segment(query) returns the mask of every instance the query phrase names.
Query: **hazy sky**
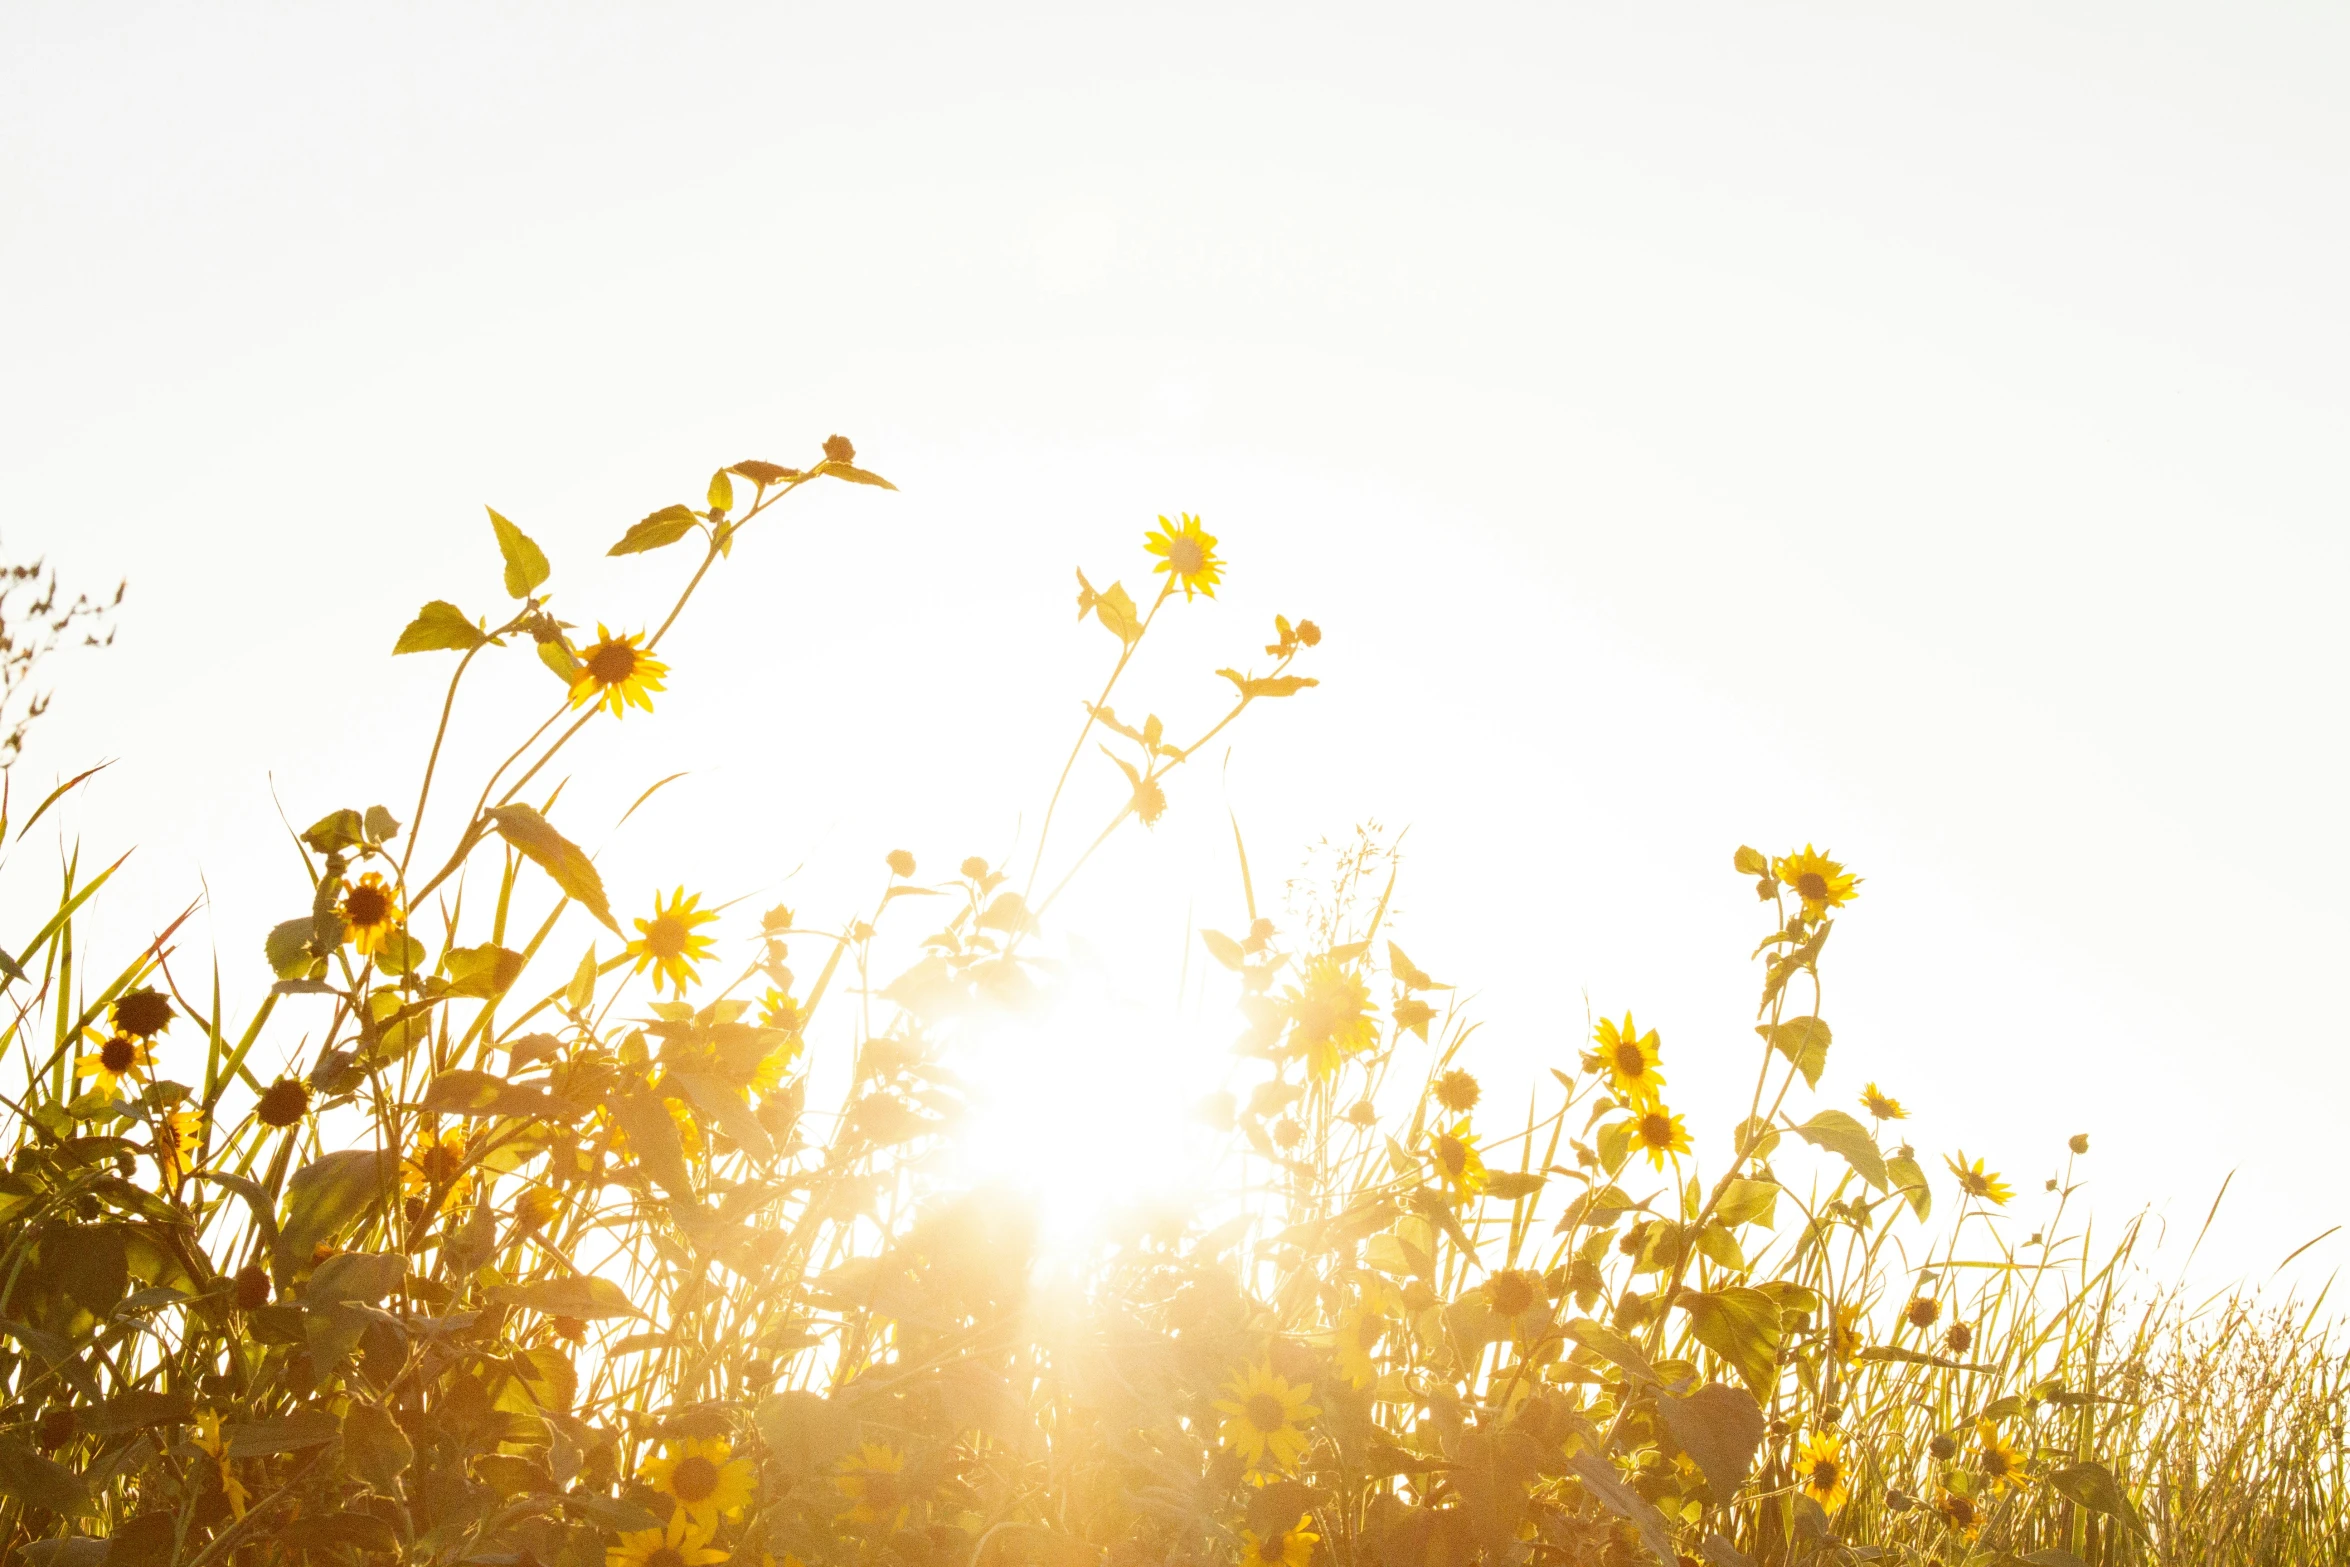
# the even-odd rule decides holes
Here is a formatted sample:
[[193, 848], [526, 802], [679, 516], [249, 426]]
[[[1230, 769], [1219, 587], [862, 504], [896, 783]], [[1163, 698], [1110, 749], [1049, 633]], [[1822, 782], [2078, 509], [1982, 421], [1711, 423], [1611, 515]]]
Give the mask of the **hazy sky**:
[[[1184, 726], [1283, 611], [1322, 622], [1321, 688], [1263, 714], [1178, 788], [1168, 822], [1121, 845], [1071, 912], [1127, 992], [1175, 994], [1185, 923], [1241, 924], [1225, 808], [1238, 812], [1264, 883], [1363, 817], [1410, 829], [1401, 928], [1416, 960], [1476, 992], [1488, 1078], [1516, 1083], [1576, 1047], [1588, 1003], [1661, 1026], [1675, 1083], [1714, 1124], [1746, 1067], [1758, 914], [1730, 851], [1820, 842], [1869, 878], [1829, 953], [1832, 1103], [1873, 1077], [1917, 1107], [1920, 1148], [1983, 1155], [2033, 1189], [2083, 1128], [2100, 1219], [2153, 1204], [2192, 1222], [2240, 1166], [2219, 1257], [2251, 1275], [2350, 1211], [2332, 1168], [2344, 1095], [2344, 424], [2350, 344], [2350, 12], [2314, 6], [1063, 7], [73, 6], [18, 2], [0, 12], [0, 538], [88, 584], [131, 579], [118, 645], [70, 664], [21, 777], [121, 758], [70, 819], [91, 854], [141, 846], [111, 916], [129, 942], [202, 890], [232, 990], [260, 993], [259, 934], [306, 903], [276, 819], [381, 799], [404, 815], [445, 662], [384, 656], [421, 600], [501, 605], [485, 502], [546, 545], [567, 619], [641, 625], [676, 587], [681, 562], [603, 560], [622, 527], [740, 457], [800, 462], [837, 429], [903, 494], [833, 488], [739, 551], [672, 646], [675, 695], [581, 752], [567, 806], [626, 906], [676, 882], [842, 918], [901, 843], [935, 868], [1023, 843], [1109, 639], [1071, 620], [1072, 565], [1137, 584], [1154, 513], [1201, 512], [1233, 561], [1227, 594], [1194, 608], [1134, 697]], [[536, 713], [553, 685], [519, 652], [472, 713]], [[604, 830], [646, 782], [692, 769], [616, 839]], [[21, 900], [49, 874], [38, 837], [8, 871]]]

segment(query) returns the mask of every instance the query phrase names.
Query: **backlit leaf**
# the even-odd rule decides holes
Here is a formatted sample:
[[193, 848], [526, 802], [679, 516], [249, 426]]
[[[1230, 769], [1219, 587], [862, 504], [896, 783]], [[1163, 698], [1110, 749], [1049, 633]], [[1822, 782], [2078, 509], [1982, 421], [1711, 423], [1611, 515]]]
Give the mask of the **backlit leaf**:
[[492, 508], [486, 507], [504, 563], [504, 588], [512, 598], [523, 599], [547, 580], [552, 569], [539, 547], [515, 525]]
[[600, 875], [586, 853], [551, 826], [537, 810], [527, 805], [513, 804], [492, 808], [488, 814], [500, 835], [548, 873], [564, 893], [587, 909], [600, 923], [620, 934], [611, 912]]
[[401, 633], [393, 650], [395, 655], [441, 650], [471, 651], [491, 639], [454, 604], [435, 599], [427, 603]]
[[645, 552], [674, 544], [694, 528], [699, 519], [693, 511], [680, 503], [652, 513], [631, 526], [620, 540], [607, 551], [608, 556], [619, 556]]
[[1781, 1310], [1771, 1297], [1760, 1290], [1736, 1286], [1712, 1293], [1684, 1291], [1674, 1302], [1689, 1315], [1691, 1329], [1700, 1342], [1727, 1361], [1759, 1397], [1777, 1385], [1778, 1355], [1783, 1333]]
[[1881, 1150], [1868, 1130], [1845, 1112], [1830, 1109], [1818, 1112], [1808, 1121], [1791, 1129], [1795, 1134], [1816, 1146], [1838, 1154], [1870, 1185], [1880, 1192], [1888, 1190], [1888, 1174]]
[[568, 1278], [535, 1280], [522, 1283], [492, 1285], [488, 1290], [489, 1298], [504, 1305], [587, 1321], [616, 1317], [641, 1316], [618, 1285], [597, 1276], [581, 1275]]
[[1745, 1481], [1768, 1422], [1754, 1397], [1743, 1389], [1717, 1382], [1703, 1386], [1685, 1398], [1660, 1393], [1657, 1406], [1673, 1439], [1700, 1468], [1717, 1503], [1728, 1501]]

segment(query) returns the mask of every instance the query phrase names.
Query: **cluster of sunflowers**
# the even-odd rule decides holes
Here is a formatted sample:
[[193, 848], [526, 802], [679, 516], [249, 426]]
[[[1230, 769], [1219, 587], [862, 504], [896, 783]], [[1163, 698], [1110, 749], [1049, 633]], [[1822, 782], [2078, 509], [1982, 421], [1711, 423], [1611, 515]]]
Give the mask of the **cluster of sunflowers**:
[[[1226, 565], [1197, 517], [1162, 518], [1144, 542], [1157, 587], [1147, 603], [1078, 574], [1077, 614], [1110, 634], [1109, 667], [1053, 788], [1025, 874], [975, 857], [935, 884], [899, 849], [873, 907], [836, 923], [767, 910], [736, 979], [711, 993], [721, 916], [681, 886], [623, 932], [593, 862], [524, 791], [587, 725], [652, 713], [672, 674], [659, 649], [701, 582], [776, 503], [823, 479], [888, 489], [837, 435], [808, 468], [744, 461], [629, 528], [610, 553], [639, 556], [698, 539], [701, 561], [653, 630], [576, 639], [551, 608], [548, 559], [515, 523], [489, 513], [514, 609], [497, 625], [435, 600], [399, 635], [397, 654], [459, 654], [407, 824], [382, 806], [333, 810], [301, 834], [310, 900], [262, 944], [275, 983], [241, 1028], [174, 971], [170, 929], [86, 1001], [71, 916], [112, 874], [65, 888], [58, 917], [3, 967], [25, 1011], [9, 1037], [28, 1068], [0, 1198], [0, 1548], [42, 1564], [538, 1563], [545, 1567], [1233, 1567], [1390, 1567], [1808, 1559], [1864, 1539], [1914, 1560], [1959, 1560], [1978, 1535], [2104, 1551], [2142, 1528], [2128, 1488], [2043, 1414], [2082, 1407], [2016, 1345], [1983, 1362], [1957, 1312], [1955, 1250], [1891, 1297], [1886, 1236], [1932, 1211], [1915, 1150], [1879, 1146], [1902, 1107], [1870, 1084], [1855, 1117], [1789, 1107], [1819, 1084], [1832, 1036], [1817, 1012], [1820, 951], [1861, 882], [1823, 852], [1735, 856], [1769, 908], [1754, 1103], [1710, 1182], [1667, 1089], [1661, 1035], [1624, 1011], [1553, 1072], [1562, 1097], [1495, 1131], [1456, 991], [1411, 961], [1389, 931], [1393, 849], [1361, 833], [1284, 928], [1248, 885], [1244, 934], [1203, 933], [1239, 1009], [1233, 1084], [1198, 1109], [1231, 1136], [1227, 1189], [1196, 1211], [1144, 1213], [1047, 1292], [1018, 1206], [944, 1179], [964, 1100], [944, 1053], [973, 1018], [1018, 1021], [1055, 980], [1037, 954], [1060, 895], [1119, 827], [1161, 819], [1178, 769], [1257, 704], [1302, 693], [1319, 625], [1277, 616], [1261, 670], [1218, 669], [1231, 689], [1187, 741], [1113, 706], [1162, 612], [1217, 593]], [[460, 686], [481, 656], [526, 643], [562, 688], [427, 861], [415, 860]], [[2013, 1196], [1997, 1174], [1953, 1158], [1963, 1226]], [[1054, 818], [1099, 782], [1101, 826], [1054, 863]], [[586, 921], [620, 941], [542, 979], [555, 933]], [[1774, 1165], [1802, 1143], [1828, 1161], [1816, 1175]], [[915, 940], [901, 927], [922, 907], [953, 911]], [[1093, 745], [1118, 771], [1079, 775]]]

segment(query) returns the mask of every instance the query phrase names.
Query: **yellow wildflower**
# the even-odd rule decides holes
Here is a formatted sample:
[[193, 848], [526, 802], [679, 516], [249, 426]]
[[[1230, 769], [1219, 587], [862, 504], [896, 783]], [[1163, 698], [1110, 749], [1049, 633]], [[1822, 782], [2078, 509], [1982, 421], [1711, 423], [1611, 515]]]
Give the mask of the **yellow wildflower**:
[[1310, 1389], [1288, 1383], [1261, 1362], [1245, 1371], [1223, 1388], [1227, 1396], [1213, 1406], [1227, 1416], [1222, 1426], [1222, 1439], [1256, 1471], [1291, 1471], [1310, 1445], [1304, 1425], [1319, 1414], [1318, 1408], [1306, 1402]]
[[616, 636], [599, 623], [598, 640], [580, 656], [580, 673], [570, 692], [573, 707], [601, 703], [616, 718], [624, 715], [624, 706], [632, 704], [650, 713], [653, 708], [650, 693], [662, 690], [668, 666], [641, 649], [642, 635]]
[[654, 917], [635, 921], [641, 937], [627, 945], [623, 956], [635, 959], [635, 973], [653, 969], [656, 995], [662, 990], [665, 980], [681, 997], [689, 983], [698, 981], [697, 964], [713, 955], [714, 944], [710, 937], [699, 934], [699, 927], [717, 921], [717, 913], [700, 909], [700, 894], [689, 897], [679, 885], [666, 906], [656, 891]]
[[1807, 843], [1802, 852], [1777, 859], [1772, 866], [1773, 874], [1802, 899], [1806, 916], [1816, 920], [1830, 909], [1840, 907], [1853, 900], [1861, 880], [1847, 872], [1842, 865]]
[[1145, 549], [1162, 558], [1152, 571], [1170, 574], [1170, 586], [1181, 586], [1188, 600], [1195, 591], [1213, 598], [1224, 566], [1214, 553], [1216, 538], [1203, 532], [1199, 518], [1184, 513], [1180, 525], [1161, 515], [1157, 532], [1146, 534]]
[[1631, 1013], [1627, 1012], [1620, 1025], [1604, 1017], [1599, 1021], [1594, 1036], [1599, 1067], [1608, 1073], [1615, 1094], [1630, 1105], [1654, 1104], [1666, 1079], [1658, 1068], [1660, 1043], [1657, 1031], [1640, 1032]]
[[693, 1438], [665, 1443], [665, 1455], [644, 1462], [638, 1477], [678, 1501], [679, 1511], [699, 1526], [713, 1529], [718, 1518], [737, 1516], [752, 1498], [756, 1486], [753, 1466], [746, 1460], [733, 1457], [730, 1444], [721, 1438]]

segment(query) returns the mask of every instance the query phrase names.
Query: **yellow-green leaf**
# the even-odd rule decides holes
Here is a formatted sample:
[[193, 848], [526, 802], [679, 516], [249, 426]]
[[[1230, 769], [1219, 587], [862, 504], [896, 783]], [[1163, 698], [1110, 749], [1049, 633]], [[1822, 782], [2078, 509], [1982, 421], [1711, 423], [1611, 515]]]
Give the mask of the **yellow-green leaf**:
[[1932, 1202], [1930, 1186], [1922, 1169], [1914, 1159], [1898, 1155], [1886, 1161], [1886, 1169], [1894, 1191], [1908, 1201], [1918, 1219], [1922, 1222], [1930, 1217]]
[[553, 828], [539, 812], [528, 805], [512, 804], [491, 809], [487, 814], [498, 832], [520, 852], [542, 867], [565, 893], [616, 934], [622, 934], [612, 916], [600, 875], [586, 853]]
[[1729, 1363], [1760, 1399], [1777, 1383], [1778, 1355], [1783, 1332], [1780, 1307], [1761, 1290], [1735, 1286], [1716, 1292], [1685, 1292], [1674, 1302], [1689, 1315], [1691, 1329], [1699, 1341]]
[[515, 525], [492, 508], [486, 508], [504, 561], [504, 586], [510, 596], [518, 599], [525, 598], [548, 579], [551, 568], [541, 549]]
[[448, 650], [469, 651], [492, 639], [454, 604], [440, 600], [427, 602], [399, 636], [393, 650], [394, 656], [425, 651]]
[[1808, 1086], [1816, 1089], [1832, 1040], [1831, 1032], [1823, 1020], [1815, 1016], [1804, 1016], [1774, 1025], [1759, 1025], [1756, 1030], [1781, 1054], [1801, 1072]]
[[708, 506], [712, 512], [722, 514], [732, 511], [734, 502], [732, 484], [727, 470], [721, 469], [713, 474], [708, 485], [706, 495]]
[[820, 463], [811, 471], [811, 475], [827, 475], [858, 484], [873, 486], [893, 491], [898, 487], [879, 475], [844, 462], [827, 460]]
[[700, 520], [692, 510], [681, 504], [675, 504], [654, 512], [630, 527], [621, 539], [607, 551], [610, 557], [644, 552], [668, 546], [683, 538]]
[[1889, 1184], [1886, 1166], [1880, 1149], [1868, 1130], [1849, 1115], [1837, 1110], [1823, 1110], [1792, 1130], [1806, 1141], [1840, 1155], [1870, 1186], [1884, 1193]]
[[1142, 636], [1142, 624], [1133, 601], [1120, 583], [1113, 583], [1111, 587], [1097, 596], [1092, 607], [1099, 621], [1130, 647]]

